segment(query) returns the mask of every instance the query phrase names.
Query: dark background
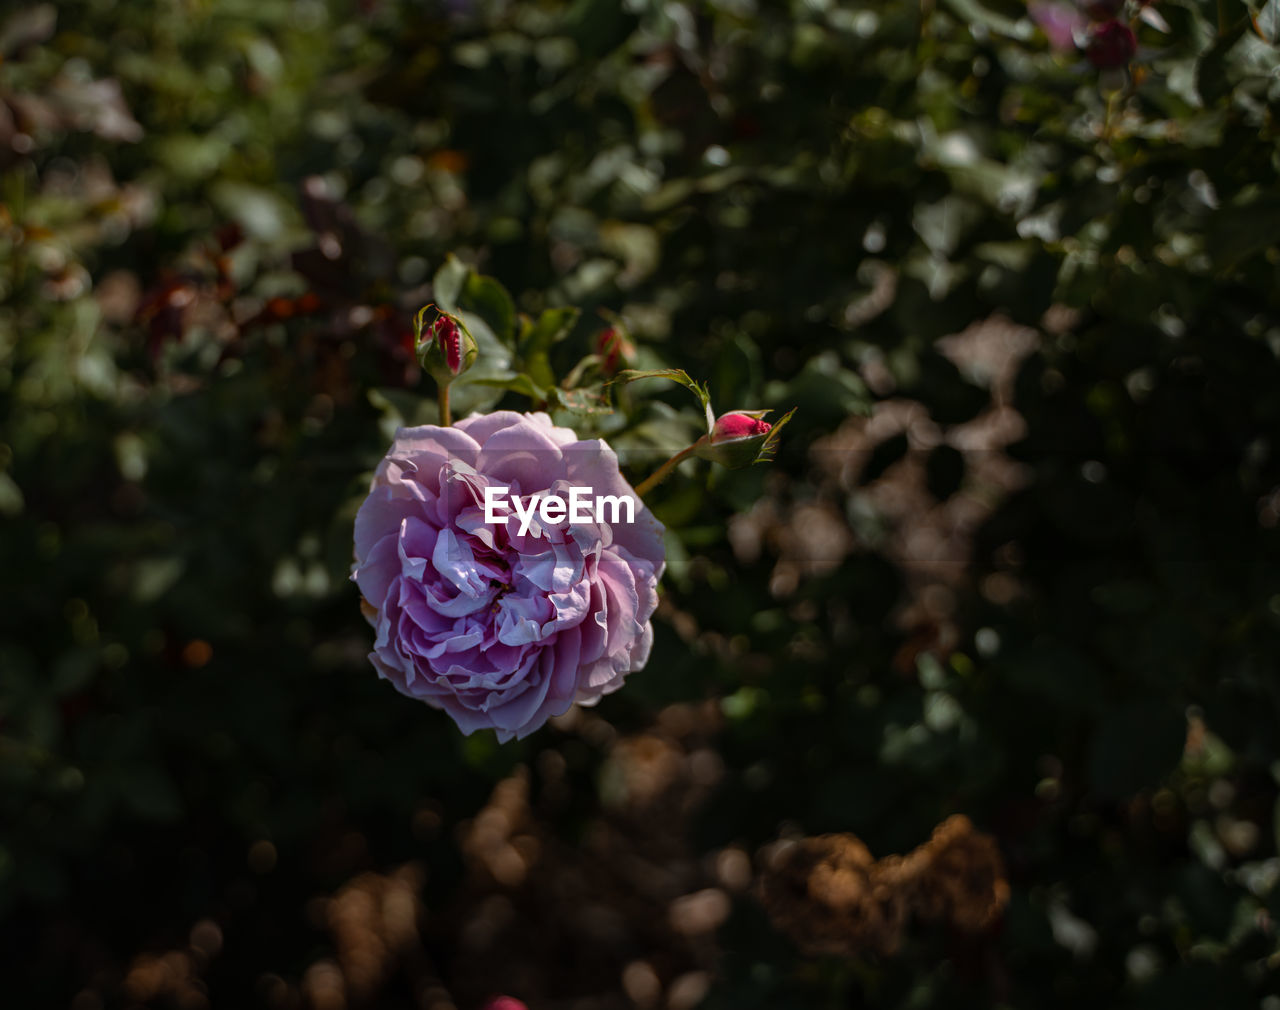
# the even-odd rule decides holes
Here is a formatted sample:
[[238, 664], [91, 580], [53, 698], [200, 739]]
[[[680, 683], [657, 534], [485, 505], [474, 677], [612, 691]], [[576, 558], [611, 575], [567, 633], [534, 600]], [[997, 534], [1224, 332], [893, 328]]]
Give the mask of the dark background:
[[[540, 1007], [1280, 1007], [1276, 844], [1280, 631], [1280, 326], [1276, 4], [1160, 2], [1169, 35], [1141, 25], [1133, 75], [1101, 75], [1077, 53], [1051, 53], [1019, 2], [453, 2], [274, 0], [75, 1], [9, 8], [0, 37], [0, 971], [5, 1007], [413, 1007], [470, 1010], [500, 991]], [[397, 423], [434, 419], [431, 388], [413, 365], [411, 319], [450, 252], [503, 284], [523, 313], [572, 303], [585, 311], [553, 361], [562, 371], [591, 349], [605, 309], [627, 322], [643, 367], [678, 366], [709, 382], [716, 407], [798, 407], [775, 463], [733, 472], [686, 468], [651, 498], [672, 533], [652, 661], [617, 695], [502, 748], [378, 682], [349, 570], [353, 513]], [[1002, 918], [977, 932], [910, 922], [894, 951], [812, 955], [773, 923], [755, 894], [761, 847], [781, 838], [851, 831], [877, 856], [910, 852], [956, 812], [996, 841], [1011, 893]], [[699, 411], [685, 390], [649, 383], [611, 417], [566, 418], [635, 452], [634, 481], [697, 429]]]

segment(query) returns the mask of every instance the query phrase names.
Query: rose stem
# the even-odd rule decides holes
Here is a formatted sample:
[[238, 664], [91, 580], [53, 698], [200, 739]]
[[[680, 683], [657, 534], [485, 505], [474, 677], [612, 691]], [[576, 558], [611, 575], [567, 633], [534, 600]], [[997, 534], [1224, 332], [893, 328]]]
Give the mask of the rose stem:
[[440, 426], [447, 427], [451, 425], [451, 419], [449, 393], [449, 384], [443, 384], [440, 387], [439, 402]]
[[691, 455], [697, 447], [706, 437], [698, 442], [684, 449], [666, 461], [649, 477], [636, 486], [635, 492], [638, 496], [642, 496], [662, 482], [678, 464]]

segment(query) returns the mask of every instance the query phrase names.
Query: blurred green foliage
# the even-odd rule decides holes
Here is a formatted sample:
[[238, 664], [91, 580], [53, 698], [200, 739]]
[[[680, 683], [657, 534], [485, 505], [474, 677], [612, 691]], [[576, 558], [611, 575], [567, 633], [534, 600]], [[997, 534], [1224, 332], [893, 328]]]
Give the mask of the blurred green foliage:
[[[1139, 28], [1139, 64], [1121, 91], [1107, 91], [1082, 59], [1052, 54], [1016, 0], [443, 3], [317, 0], [74, 0], [13, 10], [0, 34], [0, 900], [6, 1006], [63, 1006], [86, 986], [111, 996], [134, 953], [180, 942], [201, 915], [222, 920], [228, 945], [206, 981], [214, 1006], [249, 1006], [264, 971], [296, 978], [325, 943], [303, 905], [361, 869], [425, 858], [428, 908], [458, 883], [460, 858], [449, 830], [424, 840], [409, 828], [426, 803], [451, 827], [477, 811], [500, 775], [553, 749], [589, 784], [606, 755], [554, 727], [503, 749], [392, 693], [367, 668], [368, 633], [347, 580], [353, 511], [395, 424], [435, 419], [412, 358], [412, 314], [433, 297], [476, 313], [489, 382], [458, 383], [454, 412], [526, 404], [493, 337], [523, 312], [548, 330], [524, 351], [557, 375], [591, 352], [607, 311], [627, 321], [641, 368], [679, 367], [708, 382], [717, 408], [798, 408], [775, 464], [711, 477], [690, 463], [653, 498], [672, 531], [665, 605], [650, 666], [598, 712], [625, 734], [673, 702], [719, 699], [724, 777], [696, 820], [694, 852], [765, 844], [781, 830], [857, 832], [877, 854], [911, 849], [946, 814], [964, 811], [999, 840], [1014, 893], [1001, 934], [974, 942], [926, 933], [889, 960], [803, 959], [745, 899], [725, 926], [708, 1007], [1278, 1007], [1280, 704], [1280, 282], [1280, 53], [1268, 40], [1275, 4], [1160, 2], [1170, 34]], [[932, 504], [971, 494], [982, 453], [1019, 466], [990, 500], [943, 589], [920, 585], [920, 557], [890, 549], [897, 516], [868, 490], [923, 454]], [[989, 317], [1034, 333], [1001, 406], [1021, 418], [1018, 438], [970, 453], [906, 430], [872, 444], [839, 439], [888, 401], [912, 401], [944, 435], [991, 410], [994, 384], [939, 342]], [[655, 384], [619, 394], [619, 413], [564, 416], [615, 441], [636, 480], [705, 429], [688, 393]], [[834, 517], [836, 538], [804, 547], [804, 514]], [[725, 534], [745, 516], [763, 530], [754, 552]], [[264, 838], [276, 855], [269, 876], [245, 854]], [[357, 855], [329, 858], [355, 830]]]

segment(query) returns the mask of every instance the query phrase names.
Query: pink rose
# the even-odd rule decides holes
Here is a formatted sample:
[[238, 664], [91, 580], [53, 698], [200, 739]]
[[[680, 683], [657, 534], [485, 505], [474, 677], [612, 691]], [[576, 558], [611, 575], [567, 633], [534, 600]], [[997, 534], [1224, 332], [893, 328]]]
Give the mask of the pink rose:
[[[572, 430], [553, 426], [548, 415], [504, 411], [469, 417], [446, 429], [431, 425], [400, 429], [355, 520], [355, 579], [368, 606], [377, 635], [370, 658], [376, 670], [401, 692], [447, 712], [465, 734], [492, 727], [502, 742], [529, 734], [576, 702], [588, 705], [621, 686], [626, 674], [642, 668], [650, 652], [657, 583], [665, 564], [663, 529], [622, 477], [614, 452], [601, 440], [579, 441]], [[531, 511], [536, 499], [555, 494], [567, 502], [574, 486], [588, 489], [593, 521], [572, 524], [567, 516], [544, 521]], [[627, 523], [624, 509], [596, 514], [595, 495], [630, 500], [635, 520]], [[486, 487], [491, 498], [519, 505], [532, 519], [526, 524], [511, 505], [490, 510], [498, 525], [485, 522]]]

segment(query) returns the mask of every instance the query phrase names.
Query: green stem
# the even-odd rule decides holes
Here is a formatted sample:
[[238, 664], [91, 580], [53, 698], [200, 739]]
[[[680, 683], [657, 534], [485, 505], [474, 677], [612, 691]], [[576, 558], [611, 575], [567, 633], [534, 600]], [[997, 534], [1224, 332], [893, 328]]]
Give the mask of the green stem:
[[673, 456], [664, 463], [649, 477], [635, 487], [636, 494], [641, 497], [662, 482], [678, 464], [690, 456], [704, 440], [706, 435], [702, 439]]
[[1228, 0], [1217, 0], [1217, 10], [1218, 32], [1219, 36], [1223, 36], [1227, 34], [1229, 25]]
[[440, 424], [443, 428], [451, 425], [450, 399], [450, 389], [449, 384], [440, 384], [439, 403]]
[[920, 0], [919, 15], [916, 26], [916, 53], [918, 57], [923, 49], [928, 20], [933, 10], [935, 0]]

